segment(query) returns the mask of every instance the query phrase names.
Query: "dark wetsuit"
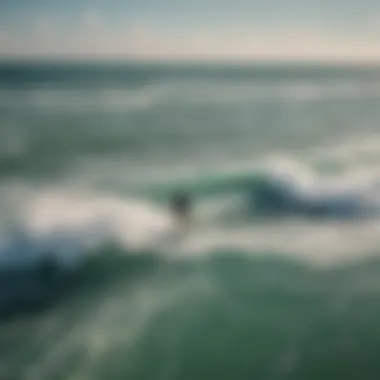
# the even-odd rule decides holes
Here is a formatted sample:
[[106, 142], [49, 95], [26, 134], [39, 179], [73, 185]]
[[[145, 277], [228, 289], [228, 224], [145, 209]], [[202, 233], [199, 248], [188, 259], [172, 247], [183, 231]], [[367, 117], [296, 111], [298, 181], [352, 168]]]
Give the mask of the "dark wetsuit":
[[174, 195], [171, 200], [171, 207], [172, 211], [176, 217], [178, 219], [183, 222], [187, 221], [189, 216], [191, 205], [190, 197], [185, 193], [179, 192], [175, 194]]

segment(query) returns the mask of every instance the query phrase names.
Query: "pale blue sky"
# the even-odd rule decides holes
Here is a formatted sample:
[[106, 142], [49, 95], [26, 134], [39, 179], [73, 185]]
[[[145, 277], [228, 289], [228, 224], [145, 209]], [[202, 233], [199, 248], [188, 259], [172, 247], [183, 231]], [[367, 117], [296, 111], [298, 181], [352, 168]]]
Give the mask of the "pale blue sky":
[[243, 0], [81, 0], [0, 0], [0, 56], [22, 58], [54, 57], [72, 59], [80, 58], [93, 59], [214, 59], [218, 60], [297, 59], [354, 60], [380, 60], [380, 0], [267, 0], [263, 1]]

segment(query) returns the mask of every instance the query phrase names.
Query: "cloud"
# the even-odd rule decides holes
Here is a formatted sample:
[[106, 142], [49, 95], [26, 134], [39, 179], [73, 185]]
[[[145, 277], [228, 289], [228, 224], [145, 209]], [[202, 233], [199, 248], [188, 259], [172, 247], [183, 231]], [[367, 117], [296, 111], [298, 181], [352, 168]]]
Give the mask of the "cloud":
[[252, 29], [215, 30], [211, 29], [178, 31], [139, 21], [126, 20], [122, 22], [113, 23], [105, 18], [101, 12], [89, 9], [78, 18], [64, 21], [58, 17], [46, 14], [25, 22], [22, 26], [4, 23], [0, 29], [0, 56], [11, 58], [39, 58], [78, 59], [152, 59], [241, 60], [380, 60], [380, 43], [373, 35], [352, 37], [324, 33], [320, 30], [301, 28], [292, 30], [289, 27], [265, 32]]

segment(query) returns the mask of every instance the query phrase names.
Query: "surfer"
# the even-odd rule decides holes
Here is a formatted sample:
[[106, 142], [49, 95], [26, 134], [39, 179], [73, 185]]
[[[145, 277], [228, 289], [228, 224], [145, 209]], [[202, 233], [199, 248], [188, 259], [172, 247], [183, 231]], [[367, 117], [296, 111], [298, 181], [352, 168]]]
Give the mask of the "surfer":
[[190, 197], [186, 192], [179, 191], [174, 193], [171, 199], [170, 204], [171, 210], [177, 222], [177, 225], [182, 229], [188, 226], [191, 206], [191, 202]]

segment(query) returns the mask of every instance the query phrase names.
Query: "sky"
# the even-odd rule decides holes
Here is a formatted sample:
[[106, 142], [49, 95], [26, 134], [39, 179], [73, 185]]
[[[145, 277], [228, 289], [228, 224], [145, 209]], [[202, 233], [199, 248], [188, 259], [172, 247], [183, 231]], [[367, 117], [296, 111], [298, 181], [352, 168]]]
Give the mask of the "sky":
[[240, 61], [296, 60], [380, 62], [380, 0], [157, 0], [0, 0], [0, 59], [44, 59], [49, 58], [75, 60], [195, 60]]

